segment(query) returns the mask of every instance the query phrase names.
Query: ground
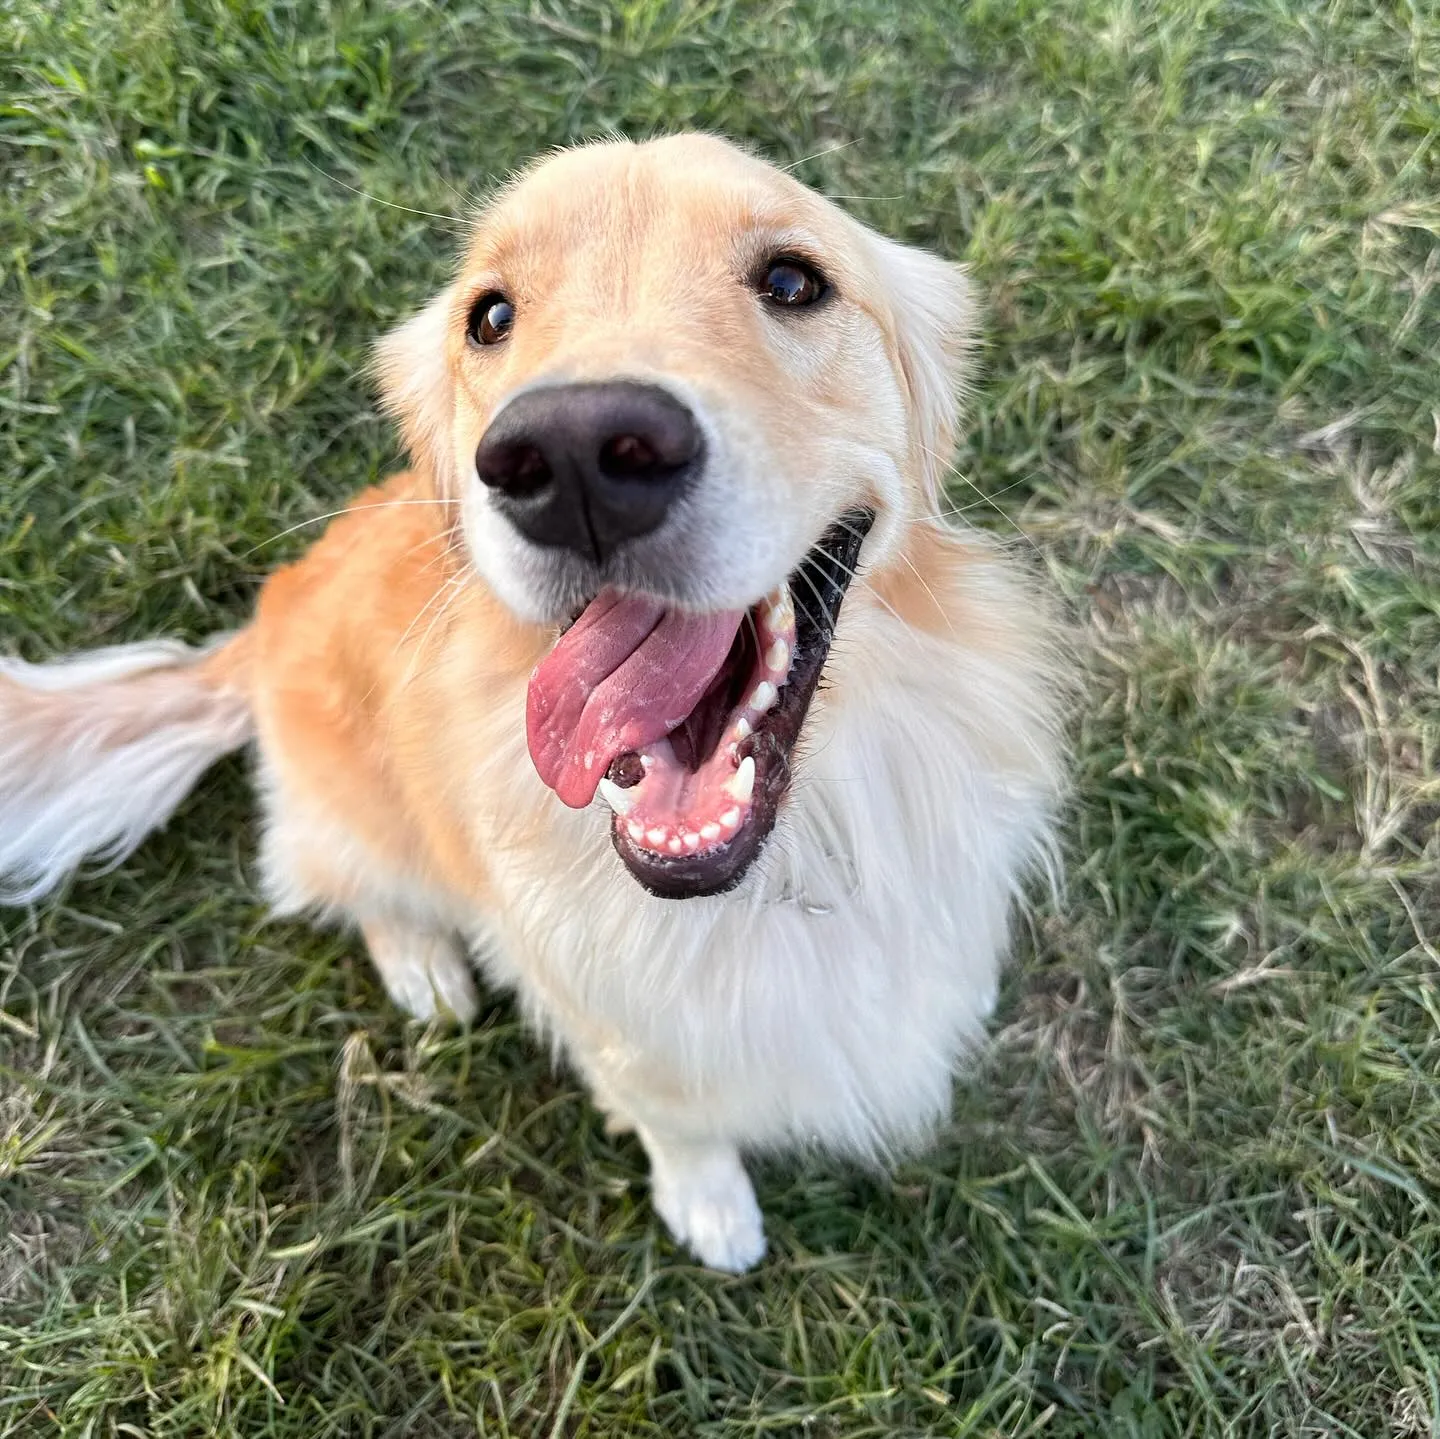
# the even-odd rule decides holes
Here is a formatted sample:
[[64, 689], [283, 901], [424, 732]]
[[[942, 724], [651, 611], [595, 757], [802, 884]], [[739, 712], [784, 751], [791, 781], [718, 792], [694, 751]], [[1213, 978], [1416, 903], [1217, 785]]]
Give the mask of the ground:
[[1437, 1435], [1440, 1425], [1440, 123], [1440, 11], [1428, 0], [629, 0], [395, 0], [7, 0], [0, 8], [0, 647], [32, 657], [166, 631], [195, 638], [239, 619], [266, 569], [303, 548], [323, 515], [398, 460], [363, 370], [368, 342], [441, 282], [469, 202], [526, 155], [575, 136], [709, 126], [751, 142], [879, 227], [971, 262], [988, 322], [952, 495], [967, 520], [1007, 537], [1065, 593], [1087, 657], [1064, 892], [1023, 922], [989, 1057], [958, 1085], [955, 1123], [935, 1152], [884, 1177], [810, 1161], [762, 1169], [773, 1257], [751, 1278], [718, 1278], [677, 1254], [652, 1217], [635, 1142], [614, 1136], [496, 997], [469, 1035], [406, 1028], [350, 939], [265, 923], [253, 881], [251, 807], [242, 764], [222, 765], [166, 833], [117, 873], [0, 920], [0, 1436], [18, 1436], [888, 1436]]

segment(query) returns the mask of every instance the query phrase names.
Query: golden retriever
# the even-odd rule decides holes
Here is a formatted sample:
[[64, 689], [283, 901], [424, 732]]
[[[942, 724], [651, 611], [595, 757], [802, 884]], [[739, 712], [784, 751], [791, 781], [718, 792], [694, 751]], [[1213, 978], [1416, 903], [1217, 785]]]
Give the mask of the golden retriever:
[[359, 497], [303, 560], [269, 579], [251, 625], [200, 650], [162, 641], [0, 669], [0, 871], [12, 903], [39, 897], [86, 859], [115, 863], [162, 823], [214, 759], [253, 740], [264, 815], [260, 868], [274, 908], [356, 923], [390, 996], [414, 1017], [475, 1014], [473, 966], [516, 993], [527, 1017], [575, 1066], [614, 1125], [635, 1129], [649, 1157], [655, 1206], [674, 1236], [709, 1266], [741, 1271], [764, 1254], [763, 1223], [741, 1153], [811, 1145], [875, 1160], [922, 1140], [947, 1110], [954, 1070], [991, 1011], [1012, 908], [1027, 868], [1050, 852], [1062, 764], [1057, 647], [1043, 592], [999, 546], [946, 522], [941, 507], [973, 308], [961, 268], [877, 235], [781, 171], [714, 137], [588, 144], [544, 158], [480, 214], [453, 283], [378, 346], [377, 375], [413, 468]]

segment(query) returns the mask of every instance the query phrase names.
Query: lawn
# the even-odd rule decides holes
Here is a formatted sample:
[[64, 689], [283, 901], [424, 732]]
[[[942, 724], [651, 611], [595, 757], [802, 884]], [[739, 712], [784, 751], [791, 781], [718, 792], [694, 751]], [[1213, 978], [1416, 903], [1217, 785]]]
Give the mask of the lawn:
[[252, 874], [252, 811], [243, 764], [221, 766], [167, 832], [117, 872], [0, 919], [0, 1437], [429, 1436], [959, 1436], [1440, 1435], [1440, 18], [1432, 0], [565, 0], [4, 0], [0, 7], [0, 649], [33, 657], [165, 631], [194, 638], [240, 619], [267, 568], [302, 551], [322, 517], [400, 458], [363, 373], [368, 343], [442, 281], [468, 203], [529, 154], [576, 136], [708, 126], [749, 141], [884, 230], [970, 260], [989, 313], [953, 502], [1047, 569], [1073, 609], [1087, 662], [1063, 892], [1022, 923], [990, 1055], [957, 1086], [955, 1123], [936, 1151], [884, 1177], [808, 1161], [761, 1170], [773, 1255], [753, 1277], [719, 1278], [676, 1253], [650, 1212], [635, 1142], [607, 1136], [574, 1082], [529, 1042], [502, 996], [466, 1036], [405, 1026], [350, 938], [266, 923]]

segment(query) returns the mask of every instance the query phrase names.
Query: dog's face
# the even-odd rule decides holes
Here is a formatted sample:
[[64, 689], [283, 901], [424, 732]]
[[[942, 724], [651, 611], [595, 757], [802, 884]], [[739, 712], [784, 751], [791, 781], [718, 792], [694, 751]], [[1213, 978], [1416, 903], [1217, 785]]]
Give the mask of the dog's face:
[[543, 778], [567, 804], [587, 804], [598, 788], [616, 811], [616, 848], [637, 877], [658, 893], [703, 894], [736, 882], [768, 832], [789, 777], [788, 758], [825, 659], [840, 599], [857, 561], [882, 565], [899, 547], [906, 524], [931, 509], [950, 450], [956, 372], [968, 335], [968, 298], [959, 268], [879, 237], [785, 174], [711, 137], [685, 136], [639, 145], [610, 142], [561, 153], [533, 167], [482, 215], [456, 282], [380, 347], [381, 381], [418, 462], [460, 507], [465, 538], [479, 574], [521, 618], [557, 625], [579, 617], [531, 682], [530, 746]]

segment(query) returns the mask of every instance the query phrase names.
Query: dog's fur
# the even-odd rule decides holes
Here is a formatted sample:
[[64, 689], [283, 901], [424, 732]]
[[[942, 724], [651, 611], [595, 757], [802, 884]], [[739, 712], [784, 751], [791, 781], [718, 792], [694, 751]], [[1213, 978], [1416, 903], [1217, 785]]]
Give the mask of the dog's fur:
[[[0, 874], [15, 901], [41, 896], [86, 858], [117, 861], [167, 817], [211, 760], [254, 739], [265, 818], [260, 864], [278, 912], [319, 914], [357, 923], [390, 995], [413, 1016], [475, 1013], [471, 957], [489, 980], [515, 990], [532, 1024], [565, 1051], [614, 1122], [635, 1127], [650, 1157], [656, 1206], [675, 1235], [712, 1266], [743, 1269], [764, 1253], [763, 1225], [739, 1152], [810, 1143], [875, 1159], [922, 1139], [948, 1107], [953, 1069], [992, 1009], [1011, 909], [1027, 867], [1047, 853], [1061, 769], [1056, 648], [1042, 595], [996, 544], [943, 523], [940, 508], [972, 307], [961, 269], [877, 236], [782, 173], [714, 138], [682, 136], [641, 145], [613, 142], [562, 153], [535, 166], [482, 214], [455, 282], [379, 346], [379, 380], [412, 454], [413, 470], [361, 496], [305, 558], [268, 581], [252, 625], [202, 652], [156, 642], [48, 664], [0, 667]], [[540, 781], [525, 751], [526, 685], [562, 619], [545, 557], [492, 511], [471, 459], [489, 419], [522, 387], [617, 376], [664, 384], [702, 417], [709, 461], [664, 558], [635, 580], [688, 609], [748, 606], [785, 579], [835, 516], [858, 504], [877, 513], [797, 755], [795, 780], [769, 844], [737, 890], [679, 902], [645, 893], [611, 851], [605, 806], [567, 810]], [[759, 256], [801, 247], [821, 259], [839, 299], [804, 318], [766, 315], [744, 278]], [[465, 344], [468, 305], [502, 283], [520, 312], [512, 338], [489, 352]]]

